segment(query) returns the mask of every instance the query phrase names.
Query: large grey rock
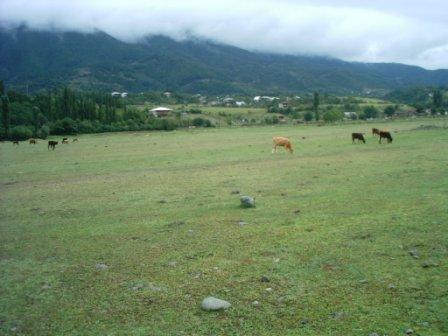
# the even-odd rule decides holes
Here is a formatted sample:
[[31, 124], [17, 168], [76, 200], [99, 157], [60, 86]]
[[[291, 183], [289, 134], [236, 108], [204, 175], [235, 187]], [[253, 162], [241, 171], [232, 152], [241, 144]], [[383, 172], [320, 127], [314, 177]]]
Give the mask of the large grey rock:
[[244, 208], [250, 208], [255, 207], [255, 199], [253, 197], [247, 196], [243, 196], [240, 198], [241, 204], [241, 206]]
[[231, 307], [230, 303], [224, 300], [212, 297], [207, 297], [202, 301], [201, 305], [202, 309], [206, 310], [207, 311], [212, 311], [223, 310], [227, 309]]

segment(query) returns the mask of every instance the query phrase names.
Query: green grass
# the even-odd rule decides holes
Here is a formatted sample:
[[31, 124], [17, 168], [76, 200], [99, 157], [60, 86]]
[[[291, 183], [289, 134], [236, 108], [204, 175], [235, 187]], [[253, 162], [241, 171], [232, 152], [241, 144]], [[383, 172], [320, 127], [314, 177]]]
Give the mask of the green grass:
[[[58, 146], [55, 151], [48, 151], [43, 140], [37, 145], [2, 143], [0, 147], [0, 231], [0, 334], [54, 335], [366, 335], [370, 333], [402, 335], [408, 327], [420, 335], [448, 335], [447, 243], [448, 239], [448, 129], [415, 130], [421, 123], [443, 125], [443, 121], [396, 121], [380, 126], [395, 131], [393, 143], [380, 145], [368, 132], [366, 144], [351, 144], [350, 132], [367, 131], [376, 124], [341, 125], [324, 127], [308, 126], [262, 127], [109, 134], [81, 136], [79, 142]], [[225, 312], [211, 313], [200, 310], [200, 301], [209, 294], [230, 301], [233, 306]], [[271, 155], [271, 138], [276, 135], [290, 136], [296, 152], [290, 155], [281, 150]], [[256, 198], [256, 209], [240, 209], [236, 189]], [[418, 249], [419, 260], [408, 254], [412, 248]], [[110, 266], [103, 270], [95, 268], [99, 262]], [[270, 277], [269, 284], [259, 281], [263, 275]], [[425, 261], [439, 266], [421, 267]], [[251, 304], [255, 299], [261, 303], [256, 307]], [[241, 219], [248, 225], [237, 225]]]

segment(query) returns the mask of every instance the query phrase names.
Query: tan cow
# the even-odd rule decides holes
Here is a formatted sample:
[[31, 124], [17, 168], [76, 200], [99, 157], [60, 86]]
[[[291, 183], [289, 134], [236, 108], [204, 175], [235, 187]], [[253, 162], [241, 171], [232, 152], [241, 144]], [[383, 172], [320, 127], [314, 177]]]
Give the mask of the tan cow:
[[288, 138], [284, 137], [274, 137], [273, 140], [273, 146], [272, 153], [275, 153], [277, 150], [277, 146], [279, 146], [283, 147], [287, 150], [289, 150], [292, 155], [293, 152], [292, 145], [290, 140]]

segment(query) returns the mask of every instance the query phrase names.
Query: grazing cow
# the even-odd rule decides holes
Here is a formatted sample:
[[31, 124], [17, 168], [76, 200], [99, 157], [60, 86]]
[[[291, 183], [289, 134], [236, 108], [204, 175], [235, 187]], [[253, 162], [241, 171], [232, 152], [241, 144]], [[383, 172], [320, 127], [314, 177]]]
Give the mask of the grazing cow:
[[13, 145], [19, 145], [19, 141], [13, 141]]
[[277, 145], [278, 146], [284, 147], [287, 151], [288, 149], [292, 155], [293, 152], [292, 145], [289, 139], [285, 137], [274, 137], [273, 140], [273, 146], [272, 153], [275, 153], [277, 149]]
[[373, 136], [378, 135], [380, 134], [380, 130], [376, 128], [372, 128], [372, 134]]
[[391, 143], [393, 140], [391, 136], [390, 132], [386, 131], [380, 131], [379, 134], [379, 143], [381, 143], [382, 138], [383, 138], [387, 139], [387, 143]]
[[58, 144], [58, 141], [50, 141], [52, 140], [48, 141], [48, 151], [51, 147], [52, 149], [53, 150], [54, 150], [56, 145]]
[[356, 138], [356, 141], [357, 139], [359, 144], [359, 141], [363, 141], [363, 143], [367, 143], [366, 142], [364, 138], [363, 133], [352, 133], [352, 143], [354, 143]]
[[29, 139], [29, 144], [37, 144], [37, 140], [32, 138], [33, 139]]
[[79, 139], [75, 138], [71, 141], [73, 142], [77, 142], [78, 140]]
[[65, 138], [62, 140], [62, 144], [67, 144], [70, 142]]

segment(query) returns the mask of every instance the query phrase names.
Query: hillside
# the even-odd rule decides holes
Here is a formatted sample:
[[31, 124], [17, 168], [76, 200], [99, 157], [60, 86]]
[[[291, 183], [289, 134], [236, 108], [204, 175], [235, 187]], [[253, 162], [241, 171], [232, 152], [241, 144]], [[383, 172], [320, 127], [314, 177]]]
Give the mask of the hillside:
[[418, 67], [399, 64], [376, 64], [354, 63], [320, 57], [275, 55], [250, 52], [239, 48], [213, 43], [208, 41], [192, 40], [180, 42], [161, 36], [150, 37], [138, 43], [125, 43], [102, 32], [92, 34], [44, 32], [31, 31], [24, 28], [12, 30], [0, 30], [0, 78], [4, 79], [8, 86], [23, 91], [28, 87], [31, 92], [43, 88], [51, 88], [65, 84], [82, 89], [126, 90], [132, 92], [155, 90], [171, 90], [193, 93], [198, 92], [208, 94], [298, 92], [319, 90], [341, 94], [369, 90], [387, 90], [419, 85], [448, 85], [448, 70], [429, 71]]

